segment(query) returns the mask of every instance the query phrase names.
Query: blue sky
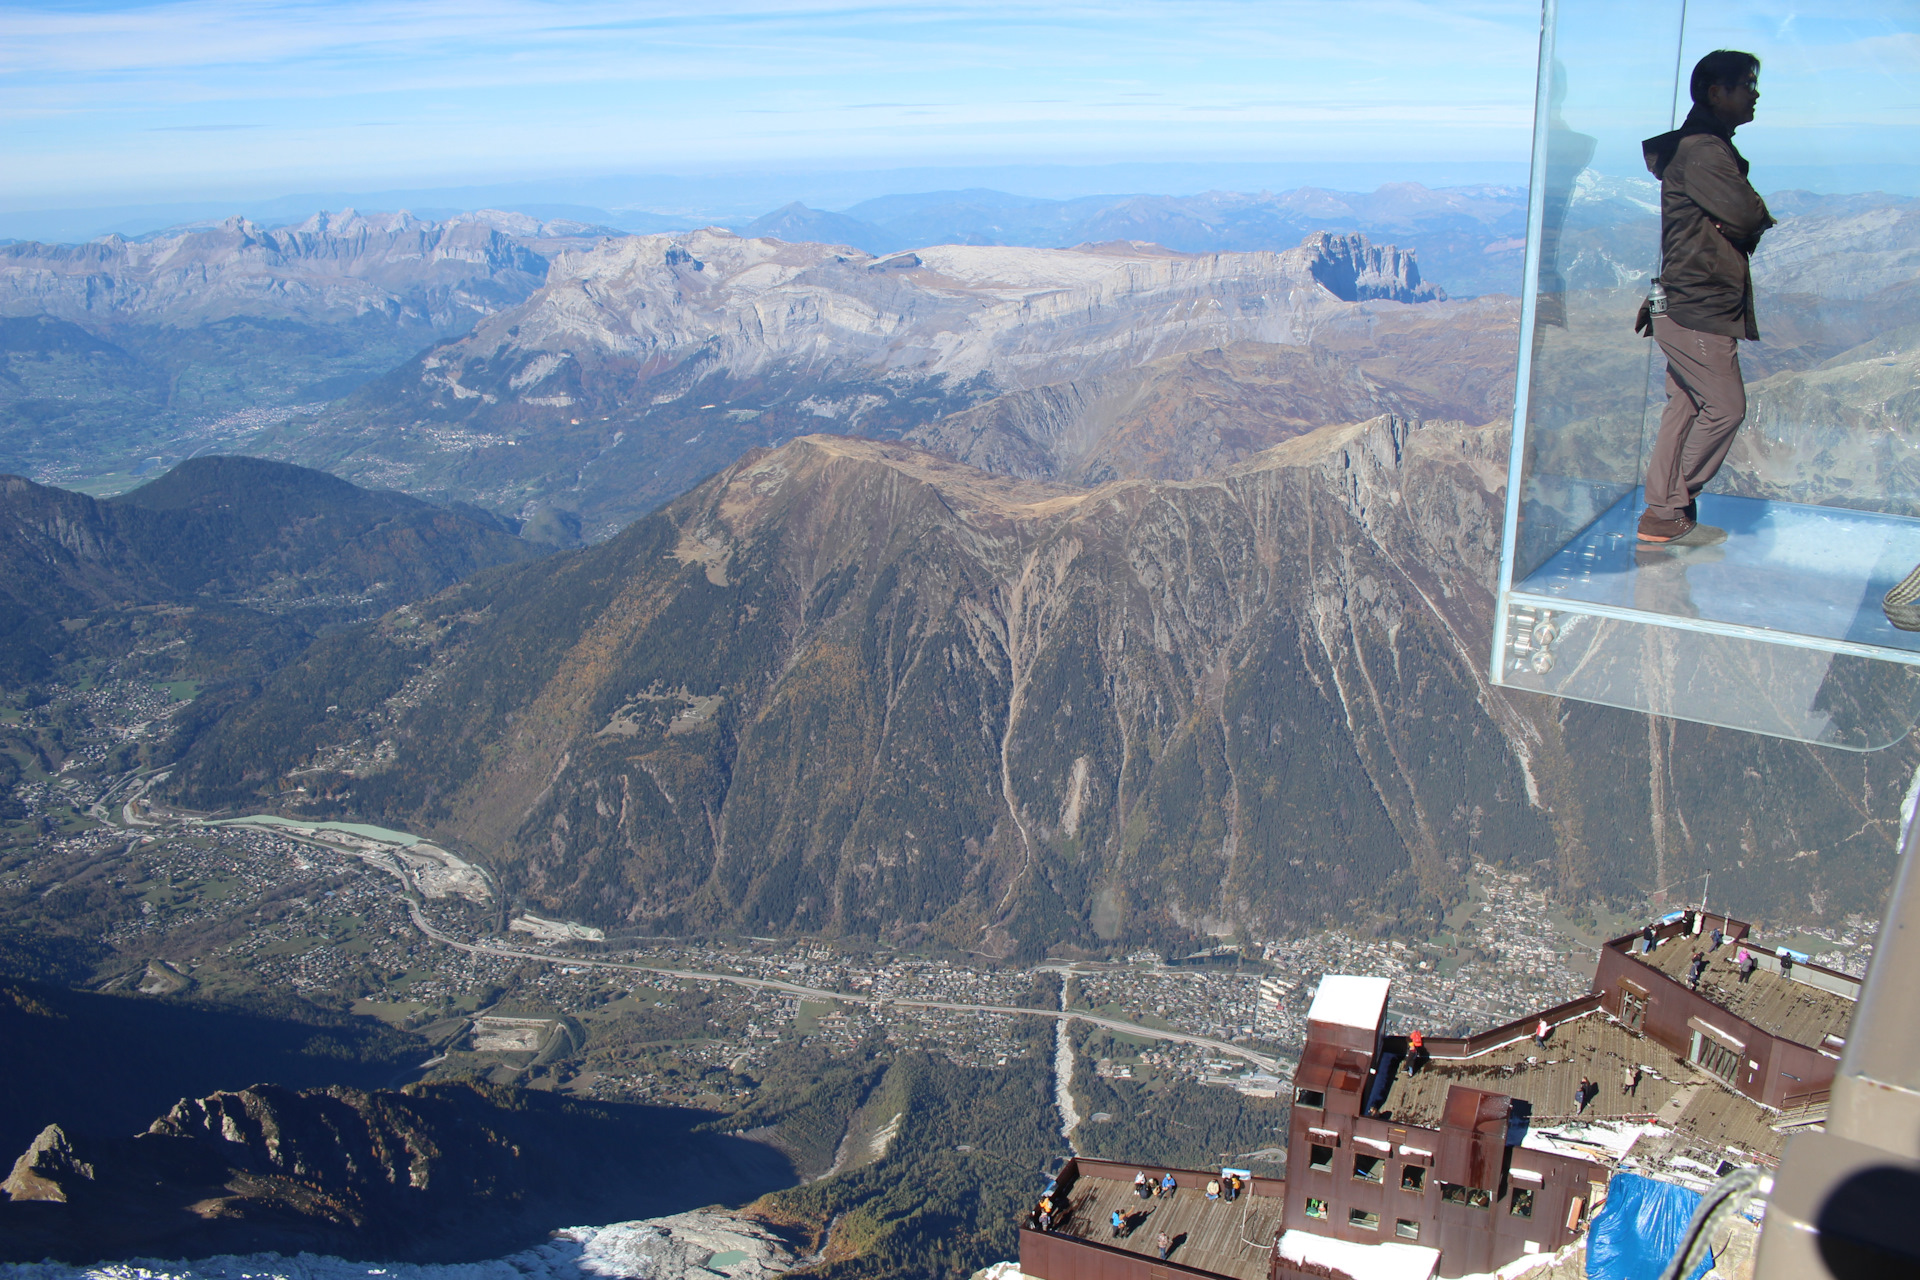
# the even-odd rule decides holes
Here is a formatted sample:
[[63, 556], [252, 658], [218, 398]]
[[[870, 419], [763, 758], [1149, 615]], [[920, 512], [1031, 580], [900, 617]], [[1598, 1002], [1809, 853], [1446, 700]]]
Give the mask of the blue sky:
[[[0, 211], [258, 197], [297, 191], [426, 187], [602, 174], [1014, 165], [1057, 166], [1167, 161], [1520, 164], [1528, 153], [1540, 8], [1523, 0], [1105, 0], [1101, 4], [960, 0], [831, 4], [813, 0], [331, 0], [172, 0], [166, 3], [0, 3]], [[1812, 164], [1828, 153], [1920, 163], [1920, 39], [1912, 0], [1802, 6], [1768, 0], [1692, 1], [1686, 56], [1734, 42], [1767, 58], [1761, 124], [1741, 136], [1756, 163]], [[1672, 56], [1674, 0], [1562, 0], [1594, 14], [1569, 109], [1617, 141], [1638, 137], [1646, 98], [1657, 123], [1670, 73], [1615, 77], [1601, 46], [1657, 68]], [[1631, 167], [1630, 144], [1611, 147]]]
[[247, 194], [348, 184], [422, 185], [603, 172], [701, 172], [758, 165], [872, 167], [1002, 164], [1096, 164], [1124, 160], [1525, 159], [1539, 8], [1513, 2], [1210, 0], [1044, 4], [982, 0], [834, 4], [791, 0], [572, 0], [188, 1], [160, 4], [0, 4], [0, 208], [24, 208]]

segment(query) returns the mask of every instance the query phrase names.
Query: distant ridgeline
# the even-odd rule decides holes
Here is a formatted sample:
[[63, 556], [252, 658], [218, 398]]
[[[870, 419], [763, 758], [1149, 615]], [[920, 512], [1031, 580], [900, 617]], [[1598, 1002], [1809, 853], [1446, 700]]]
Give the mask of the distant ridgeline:
[[576, 223], [544, 223], [514, 214], [480, 213], [433, 224], [402, 213], [363, 215], [348, 211], [314, 216], [301, 225], [268, 230], [238, 217], [214, 226], [127, 240], [114, 235], [84, 245], [0, 244], [0, 348], [8, 375], [0, 380], [0, 470], [47, 476], [135, 476], [215, 444], [245, 438], [266, 425], [338, 397], [434, 342], [464, 332], [478, 317], [522, 301], [539, 286], [551, 254], [613, 232]]
[[989, 471], [1081, 483], [1136, 476], [1186, 478], [1246, 460], [1265, 446], [1316, 427], [1365, 419], [1383, 411], [1484, 422], [1508, 410], [1516, 307], [1508, 297], [1449, 302], [1408, 252], [1355, 235], [1312, 234], [1285, 250], [1189, 256], [1131, 240], [1058, 249], [940, 244], [878, 259], [845, 246], [744, 237], [715, 229], [613, 240], [556, 258], [543, 286], [521, 306], [496, 314], [322, 412], [314, 423], [263, 437], [254, 446], [429, 495], [541, 503], [579, 513], [593, 536], [604, 536], [753, 449], [819, 430], [910, 441]]
[[449, 509], [396, 493], [364, 490], [325, 473], [258, 459], [203, 456], [119, 498], [100, 500], [10, 476], [0, 478], [0, 680], [13, 687], [53, 676], [67, 661], [122, 658], [157, 679], [211, 681], [258, 676], [298, 652], [317, 629], [378, 616], [397, 605], [429, 595], [486, 567], [530, 558], [543, 550], [516, 535], [506, 523], [475, 508]]
[[[249, 443], [381, 484], [525, 515], [529, 537], [606, 540], [515, 573], [532, 549], [492, 516], [355, 490], [303, 471], [294, 495], [233, 474], [252, 515], [164, 496], [200, 472], [106, 503], [11, 480], [6, 572], [16, 680], [98, 654], [207, 687], [141, 758], [177, 764], [158, 797], [206, 808], [295, 805], [301, 814], [375, 820], [481, 851], [530, 909], [614, 931], [788, 930], [927, 940], [1004, 955], [1191, 943], [1342, 919], [1368, 930], [1422, 929], [1461, 895], [1472, 858], [1536, 870], [1565, 901], [1626, 900], [1697, 866], [1737, 910], [1804, 902], [1810, 918], [1870, 909], [1886, 880], [1901, 795], [1920, 747], [1839, 760], [1773, 742], [1702, 746], [1696, 730], [1596, 708], [1554, 708], [1483, 685], [1517, 311], [1510, 297], [1444, 298], [1405, 249], [1318, 230], [1287, 249], [1193, 255], [1130, 239], [1060, 249], [950, 244], [887, 254], [706, 230], [630, 237], [489, 218], [442, 224], [339, 218], [272, 234], [237, 223], [172, 246], [12, 247], [8, 309], [85, 295], [75, 282], [116, 253], [143, 283], [100, 293], [101, 317], [161, 317], [180, 343], [209, 315], [170, 260], [193, 249], [229, 309], [288, 295], [318, 314], [425, 323], [476, 296], [463, 327], [308, 420]], [[1754, 350], [1754, 448], [1775, 448], [1807, 405], [1825, 422], [1882, 422], [1920, 326], [1920, 294], [1818, 265], [1920, 244], [1920, 201], [1791, 195], [1755, 271], [1774, 293], [1776, 343]], [[1608, 236], [1644, 191], [1593, 188], [1568, 214], [1565, 271], [1631, 298], [1638, 276]], [[418, 307], [283, 282], [332, 256], [426, 290]], [[1500, 226], [1508, 195], [1382, 194], [1418, 226]], [[1625, 325], [1582, 377], [1645, 370], [1645, 346]], [[521, 273], [524, 301], [460, 285], [483, 261]], [[1852, 833], [1807, 855], [1805, 829]]]

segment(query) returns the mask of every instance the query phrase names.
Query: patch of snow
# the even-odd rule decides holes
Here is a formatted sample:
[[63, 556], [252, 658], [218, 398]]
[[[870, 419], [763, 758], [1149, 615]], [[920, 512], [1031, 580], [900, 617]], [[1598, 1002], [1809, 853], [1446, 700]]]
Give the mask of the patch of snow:
[[1661, 1131], [1657, 1125], [1597, 1121], [1562, 1124], [1550, 1130], [1529, 1129], [1521, 1145], [1526, 1149], [1590, 1159], [1599, 1151], [1615, 1160], [1622, 1158], [1641, 1137]]
[[302, 1253], [290, 1257], [275, 1253], [223, 1255], [191, 1262], [148, 1259], [80, 1266], [51, 1262], [0, 1265], [0, 1280], [433, 1280], [711, 1280], [716, 1275], [735, 1280], [762, 1280], [787, 1272], [800, 1261], [789, 1245], [759, 1222], [725, 1212], [700, 1211], [656, 1219], [559, 1230], [545, 1243], [506, 1257], [471, 1263], [421, 1264], [353, 1262], [331, 1256]]
[[1566, 1263], [1578, 1252], [1585, 1248], [1584, 1237], [1569, 1244], [1554, 1254], [1536, 1253], [1514, 1260], [1490, 1272], [1475, 1273], [1458, 1278], [1458, 1280], [1521, 1280], [1542, 1270]]
[[1356, 1280], [1432, 1280], [1439, 1262], [1440, 1250], [1423, 1246], [1391, 1243], [1361, 1244], [1338, 1240], [1293, 1228], [1285, 1232], [1279, 1242], [1280, 1255], [1289, 1261], [1320, 1264], [1346, 1273]]
[[1322, 978], [1308, 1013], [1308, 1021], [1371, 1030], [1379, 1028], [1387, 1001], [1391, 981], [1387, 978], [1329, 974]]

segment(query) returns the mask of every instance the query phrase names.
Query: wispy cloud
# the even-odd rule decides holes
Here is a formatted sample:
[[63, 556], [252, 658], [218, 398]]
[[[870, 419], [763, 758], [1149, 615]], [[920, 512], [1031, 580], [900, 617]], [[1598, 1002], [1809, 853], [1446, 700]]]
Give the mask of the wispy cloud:
[[[1073, 0], [1036, 6], [1029, 0], [377, 0], [168, 0], [162, 3], [15, 3], [0, 7], [0, 168], [9, 173], [7, 200], [48, 200], [64, 192], [142, 196], [168, 189], [534, 175], [540, 173], [807, 163], [1078, 162], [1180, 158], [1523, 159], [1527, 150], [1539, 15], [1538, 0]], [[1819, 42], [1819, 59], [1905, 58], [1891, 0], [1844, 30], [1776, 0], [1743, 7], [1757, 40]], [[1768, 60], [1769, 105], [1790, 85]]]

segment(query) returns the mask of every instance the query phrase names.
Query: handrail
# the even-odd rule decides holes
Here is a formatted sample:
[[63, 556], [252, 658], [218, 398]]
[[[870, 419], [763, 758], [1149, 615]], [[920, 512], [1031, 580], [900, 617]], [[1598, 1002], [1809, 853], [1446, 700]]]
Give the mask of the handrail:
[[1831, 1087], [1821, 1088], [1787, 1096], [1783, 1098], [1780, 1108], [1782, 1113], [1805, 1107], [1813, 1107], [1830, 1101]]
[[[1069, 1159], [1055, 1179], [1060, 1191], [1066, 1191], [1083, 1175], [1114, 1181], [1131, 1182], [1136, 1173], [1144, 1171], [1155, 1181], [1165, 1174], [1174, 1174], [1177, 1188], [1202, 1188], [1207, 1180], [1219, 1177], [1218, 1170], [1195, 1170], [1144, 1163], [1128, 1163], [1078, 1155]], [[1285, 1193], [1286, 1179], [1256, 1174], [1247, 1180], [1247, 1194], [1280, 1199]]]
[[1437, 1060], [1459, 1060], [1473, 1057], [1526, 1036], [1544, 1019], [1553, 1028], [1599, 1009], [1604, 997], [1598, 993], [1590, 993], [1575, 999], [1466, 1038], [1448, 1037], [1444, 1038], [1428, 1037], [1423, 1042], [1430, 1058]]
[[[1722, 916], [1710, 915], [1705, 918], [1710, 921], [1717, 919], [1730, 926], [1737, 925], [1743, 931], [1737, 934], [1728, 929], [1723, 946], [1732, 945], [1743, 947], [1760, 959], [1774, 962], [1764, 966], [1768, 971], [1777, 973], [1779, 955], [1788, 948], [1769, 946], [1752, 941], [1749, 923]], [[1809, 959], [1794, 961], [1794, 972], [1808, 970], [1834, 980], [1853, 989], [1851, 998], [1856, 998], [1863, 981], [1860, 977], [1827, 967]], [[1607, 941], [1605, 947], [1629, 956], [1653, 968], [1636, 947], [1643, 934], [1635, 932]], [[1654, 926], [1656, 942], [1665, 942], [1673, 938], [1693, 935], [1685, 919]], [[1811, 982], [1797, 976], [1793, 980], [1846, 997], [1849, 993], [1821, 983]]]

